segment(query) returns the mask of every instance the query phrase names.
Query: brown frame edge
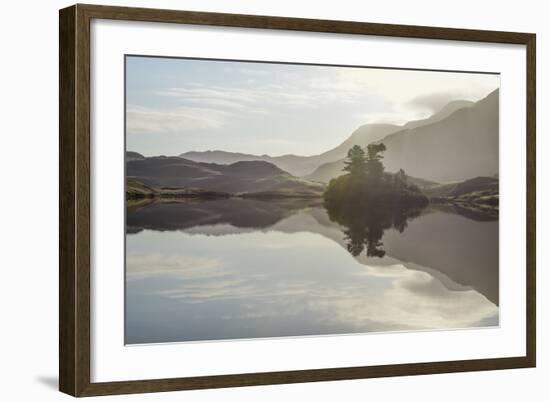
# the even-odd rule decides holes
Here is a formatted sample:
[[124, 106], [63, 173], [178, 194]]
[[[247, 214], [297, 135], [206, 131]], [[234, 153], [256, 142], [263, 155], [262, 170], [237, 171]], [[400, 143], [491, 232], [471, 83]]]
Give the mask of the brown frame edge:
[[[324, 20], [167, 10], [88, 5], [78, 4], [61, 10], [59, 14], [59, 130], [59, 229], [59, 390], [72, 396], [87, 396], [292, 383], [489, 370], [535, 367], [536, 361], [536, 145], [536, 34], [506, 32]], [[324, 369], [130, 381], [90, 383], [90, 124], [90, 22], [92, 18], [221, 26], [402, 37], [518, 44], [526, 45], [527, 85], [527, 249], [526, 356], [519, 357]]]

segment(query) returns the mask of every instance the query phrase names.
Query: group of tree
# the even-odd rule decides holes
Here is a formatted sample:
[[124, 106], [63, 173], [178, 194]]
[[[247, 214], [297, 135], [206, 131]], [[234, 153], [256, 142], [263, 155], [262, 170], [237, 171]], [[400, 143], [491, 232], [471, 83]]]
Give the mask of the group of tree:
[[419, 215], [421, 209], [427, 205], [428, 199], [416, 185], [410, 183], [406, 174], [402, 169], [395, 173], [385, 172], [382, 153], [387, 149], [383, 143], [367, 145], [366, 151], [357, 145], [349, 149], [344, 169], [344, 174], [331, 180], [324, 194], [324, 202], [330, 219], [337, 222], [345, 227], [345, 236], [348, 250], [353, 256], [357, 256], [365, 250], [368, 257], [382, 257], [386, 254], [381, 240], [386, 229], [393, 228], [401, 232], [407, 227], [407, 221]]
[[421, 209], [415, 208], [408, 209], [386, 208], [361, 208], [348, 207], [346, 208], [327, 208], [328, 214], [331, 221], [335, 221], [343, 227], [344, 238], [348, 251], [354, 256], [359, 256], [364, 250], [367, 257], [384, 257], [386, 252], [382, 240], [385, 231], [389, 229], [394, 229], [400, 232], [404, 231], [408, 225], [408, 222], [420, 215]]
[[406, 173], [401, 169], [395, 173], [385, 172], [382, 153], [387, 149], [383, 143], [367, 145], [366, 151], [356, 144], [349, 150], [345, 163], [344, 174], [331, 180], [324, 194], [325, 204], [340, 204], [345, 205], [349, 203], [376, 206], [409, 207], [424, 207], [428, 202], [427, 197], [423, 194], [417, 185], [409, 183]]

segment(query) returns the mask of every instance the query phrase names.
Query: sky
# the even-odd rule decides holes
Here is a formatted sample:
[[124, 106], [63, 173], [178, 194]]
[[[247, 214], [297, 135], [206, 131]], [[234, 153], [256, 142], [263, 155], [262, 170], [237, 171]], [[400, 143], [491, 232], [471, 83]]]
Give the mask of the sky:
[[127, 150], [136, 151], [146, 156], [165, 155], [176, 155], [189, 151], [218, 150], [276, 156], [285, 154], [308, 155], [319, 154], [340, 144], [359, 126], [370, 123], [388, 123], [401, 125], [409, 121], [428, 117], [450, 101], [459, 99], [477, 101], [499, 87], [499, 75], [490, 74], [400, 70], [376, 68], [304, 65], [128, 56], [126, 60], [126, 134]]

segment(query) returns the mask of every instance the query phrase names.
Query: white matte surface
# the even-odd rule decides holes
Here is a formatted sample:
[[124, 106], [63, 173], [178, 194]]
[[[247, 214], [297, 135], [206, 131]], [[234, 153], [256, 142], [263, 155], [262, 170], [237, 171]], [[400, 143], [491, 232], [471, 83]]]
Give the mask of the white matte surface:
[[[525, 355], [525, 285], [525, 235], [525, 51], [523, 46], [402, 39], [205, 27], [96, 20], [92, 25], [92, 327], [92, 381], [109, 381], [337, 367], [516, 356]], [[251, 60], [279, 61], [496, 72], [501, 72], [501, 265], [501, 328], [271, 339], [129, 346], [123, 345], [124, 309], [124, 196], [121, 188], [124, 181], [124, 108], [124, 54], [160, 55]]]

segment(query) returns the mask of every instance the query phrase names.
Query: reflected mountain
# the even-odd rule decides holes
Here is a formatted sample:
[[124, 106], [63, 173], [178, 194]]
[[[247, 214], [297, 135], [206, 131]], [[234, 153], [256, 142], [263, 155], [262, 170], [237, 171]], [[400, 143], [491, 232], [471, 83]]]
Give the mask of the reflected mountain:
[[129, 204], [127, 208], [127, 234], [139, 233], [144, 230], [163, 231], [183, 231], [189, 234], [201, 234], [220, 236], [256, 231], [292, 233], [308, 232], [321, 235], [332, 240], [344, 248], [361, 264], [379, 266], [401, 264], [410, 269], [423, 271], [438, 279], [446, 288], [458, 291], [473, 288], [497, 306], [499, 301], [498, 242], [498, 219], [469, 212], [463, 213], [457, 208], [439, 206], [422, 209], [358, 210], [352, 207], [336, 210], [326, 209], [320, 200], [305, 200], [289, 199], [268, 201], [236, 198], [214, 200], [174, 201], [170, 202], [158, 200], [139, 204]]
[[230, 225], [237, 228], [266, 228], [304, 209], [311, 207], [320, 207], [323, 202], [319, 199], [285, 199], [265, 201], [243, 198], [230, 198], [226, 199], [202, 200], [185, 199], [177, 200], [150, 200], [128, 203], [126, 225], [128, 234], [136, 233], [144, 229], [160, 231], [183, 230], [199, 226]]

